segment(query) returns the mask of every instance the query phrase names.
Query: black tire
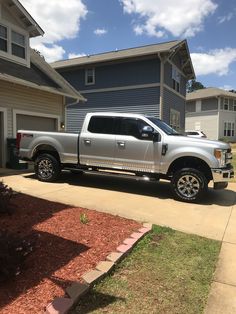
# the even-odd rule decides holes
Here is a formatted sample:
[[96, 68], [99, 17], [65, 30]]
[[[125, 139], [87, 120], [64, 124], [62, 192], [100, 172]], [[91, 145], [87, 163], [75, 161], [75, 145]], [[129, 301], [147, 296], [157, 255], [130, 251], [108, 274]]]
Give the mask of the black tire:
[[35, 172], [39, 181], [48, 182], [52, 182], [56, 180], [60, 174], [61, 170], [60, 164], [58, 160], [53, 156], [49, 154], [42, 154], [38, 156], [35, 162]]
[[179, 200], [192, 203], [193, 202], [200, 201], [207, 191], [208, 185], [207, 180], [203, 173], [198, 170], [191, 168], [185, 168], [176, 172], [173, 177], [171, 182], [172, 188], [172, 190], [176, 199]]

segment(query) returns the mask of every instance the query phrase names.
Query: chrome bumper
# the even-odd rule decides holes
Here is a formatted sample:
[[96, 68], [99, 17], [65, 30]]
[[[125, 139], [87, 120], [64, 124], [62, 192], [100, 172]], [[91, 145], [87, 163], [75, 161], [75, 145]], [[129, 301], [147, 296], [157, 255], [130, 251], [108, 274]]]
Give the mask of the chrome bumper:
[[221, 168], [214, 169], [210, 169], [212, 170], [212, 175], [214, 183], [223, 182], [227, 182], [232, 178], [234, 177], [234, 170], [232, 166], [228, 168], [219, 169]]

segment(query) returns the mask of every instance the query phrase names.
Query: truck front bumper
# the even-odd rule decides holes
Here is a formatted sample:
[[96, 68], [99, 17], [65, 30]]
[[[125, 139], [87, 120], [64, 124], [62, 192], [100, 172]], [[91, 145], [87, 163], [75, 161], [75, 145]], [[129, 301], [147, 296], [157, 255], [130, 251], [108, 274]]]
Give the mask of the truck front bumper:
[[230, 164], [230, 166], [226, 168], [222, 168], [212, 169], [212, 175], [214, 183], [214, 187], [215, 189], [219, 189], [226, 188], [230, 179], [234, 177], [234, 170], [232, 166]]

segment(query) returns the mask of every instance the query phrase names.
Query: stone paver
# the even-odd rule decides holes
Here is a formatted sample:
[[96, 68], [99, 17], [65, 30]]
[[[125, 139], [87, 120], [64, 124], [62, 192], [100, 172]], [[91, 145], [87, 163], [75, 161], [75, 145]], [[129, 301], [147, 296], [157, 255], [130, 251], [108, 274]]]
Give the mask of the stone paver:
[[112, 252], [112, 253], [108, 255], [106, 259], [109, 261], [116, 263], [122, 258], [123, 254], [118, 252]]
[[208, 300], [207, 305], [205, 309], [204, 314], [235, 314], [236, 312], [236, 287], [219, 283], [215, 281], [212, 285], [210, 294]]
[[96, 269], [104, 273], [108, 273], [114, 266], [115, 265], [114, 262], [108, 261], [103, 261], [99, 263], [96, 267]]
[[70, 298], [72, 299], [73, 303], [77, 302], [78, 299], [89, 290], [89, 285], [78, 282], [74, 282], [72, 285], [67, 288], [66, 287], [66, 291]]
[[133, 245], [122, 244], [117, 247], [117, 251], [121, 253], [127, 253], [131, 250], [132, 246]]
[[217, 267], [214, 278], [215, 281], [236, 286], [236, 245], [234, 244], [227, 243], [223, 242], [221, 250]]
[[123, 243], [127, 245], [131, 245], [135, 244], [138, 240], [139, 239], [130, 238], [128, 238], [124, 240]]
[[100, 271], [95, 269], [96, 270], [92, 270], [86, 273], [82, 276], [82, 278], [86, 283], [90, 285], [90, 284], [94, 284], [95, 283], [104, 276], [104, 273]]
[[46, 308], [46, 314], [66, 314], [72, 306], [73, 305], [73, 301], [71, 299], [67, 298], [55, 298]]

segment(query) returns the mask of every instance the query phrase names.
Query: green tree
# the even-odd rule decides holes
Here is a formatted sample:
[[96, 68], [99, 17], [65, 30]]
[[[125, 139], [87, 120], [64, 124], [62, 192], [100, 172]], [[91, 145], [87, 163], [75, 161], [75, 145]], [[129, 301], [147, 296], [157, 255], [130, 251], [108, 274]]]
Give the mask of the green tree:
[[187, 82], [187, 86], [186, 89], [188, 93], [195, 91], [196, 90], [203, 89], [206, 87], [200, 82], [199, 82], [194, 79], [192, 80], [191, 80]]

